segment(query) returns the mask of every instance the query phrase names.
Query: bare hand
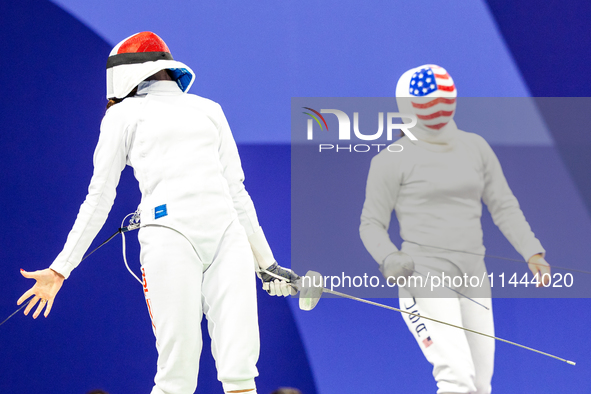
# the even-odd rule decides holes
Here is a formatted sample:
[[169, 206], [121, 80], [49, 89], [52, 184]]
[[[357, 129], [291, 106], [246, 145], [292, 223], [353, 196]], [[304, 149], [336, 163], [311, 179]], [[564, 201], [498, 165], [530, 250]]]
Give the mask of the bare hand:
[[[528, 262], [528, 265], [534, 276], [537, 274], [539, 278], [538, 282], [537, 287], [546, 286], [550, 285], [551, 275], [551, 270], [550, 266], [546, 261], [541, 254], [536, 254], [531, 257]], [[549, 275], [543, 275], [547, 273]]]
[[44, 316], [47, 317], [50, 312], [56, 295], [60, 289], [65, 278], [60, 274], [48, 268], [49, 269], [40, 270], [32, 272], [28, 272], [21, 269], [21, 274], [26, 278], [37, 280], [36, 281], [35, 285], [21, 296], [17, 302], [17, 306], [21, 304], [32, 296], [34, 296], [25, 309], [24, 314], [27, 315], [40, 299], [41, 301], [33, 315], [35, 320], [46, 306]]

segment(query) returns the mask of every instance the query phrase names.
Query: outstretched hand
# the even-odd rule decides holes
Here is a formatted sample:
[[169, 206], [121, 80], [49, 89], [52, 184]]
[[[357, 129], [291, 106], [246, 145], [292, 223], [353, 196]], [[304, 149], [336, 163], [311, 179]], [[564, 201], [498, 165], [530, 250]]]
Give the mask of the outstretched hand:
[[40, 301], [32, 317], [36, 319], [43, 310], [45, 308], [44, 316], [47, 317], [51, 310], [55, 297], [60, 289], [65, 279], [62, 275], [48, 268], [43, 270], [28, 272], [21, 269], [21, 274], [26, 278], [37, 280], [36, 281], [35, 285], [21, 296], [17, 302], [17, 306], [21, 304], [32, 296], [34, 296], [25, 309], [24, 314], [27, 315], [36, 304]]
[[537, 287], [546, 286], [550, 285], [551, 275], [551, 270], [550, 266], [541, 254], [536, 254], [531, 257], [528, 261], [528, 265], [530, 269], [534, 276], [537, 274], [539, 278], [538, 282]]

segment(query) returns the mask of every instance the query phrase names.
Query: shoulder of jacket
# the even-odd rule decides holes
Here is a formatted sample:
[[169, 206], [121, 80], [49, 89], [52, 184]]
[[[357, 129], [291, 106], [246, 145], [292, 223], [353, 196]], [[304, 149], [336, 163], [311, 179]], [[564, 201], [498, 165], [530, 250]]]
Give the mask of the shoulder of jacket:
[[104, 123], [121, 123], [126, 122], [130, 115], [134, 112], [137, 107], [131, 98], [128, 98], [119, 103], [113, 105], [108, 109], [106, 111], [102, 121]]
[[489, 145], [487, 141], [480, 135], [475, 133], [463, 131], [464, 130], [458, 130], [458, 138], [461, 140], [471, 144], [477, 145], [480, 147], [488, 147]]
[[408, 157], [416, 149], [412, 142], [406, 136], [398, 140], [381, 147], [379, 153], [372, 158], [372, 165], [382, 165], [389, 166], [398, 164], [405, 161]]
[[216, 110], [217, 110], [221, 109], [221, 105], [218, 103], [210, 99], [190, 93], [185, 93], [185, 97], [195, 105], [196, 105], [205, 109]]
[[468, 146], [471, 151], [477, 151], [480, 158], [486, 163], [492, 158], [496, 158], [496, 154], [492, 148], [485, 139], [485, 138], [478, 134], [458, 130], [460, 133], [459, 137], [462, 142]]
[[110, 116], [120, 117], [127, 116], [137, 110], [141, 107], [144, 100], [141, 100], [146, 96], [135, 96], [126, 98], [122, 101], [118, 103], [113, 105], [106, 111], [105, 116], [109, 115]]

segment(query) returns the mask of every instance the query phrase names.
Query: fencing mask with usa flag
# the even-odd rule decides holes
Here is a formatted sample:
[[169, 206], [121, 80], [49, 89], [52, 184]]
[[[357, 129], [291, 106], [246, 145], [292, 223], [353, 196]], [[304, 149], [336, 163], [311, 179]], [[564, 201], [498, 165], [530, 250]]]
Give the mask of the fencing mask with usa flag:
[[456, 109], [457, 91], [453, 80], [444, 68], [430, 64], [414, 68], [407, 71], [400, 77], [396, 87], [396, 93], [398, 108], [401, 113], [410, 113], [416, 115], [418, 121], [416, 126], [411, 128], [411, 132], [420, 139], [430, 142], [440, 142], [450, 129], [457, 129], [453, 118]]

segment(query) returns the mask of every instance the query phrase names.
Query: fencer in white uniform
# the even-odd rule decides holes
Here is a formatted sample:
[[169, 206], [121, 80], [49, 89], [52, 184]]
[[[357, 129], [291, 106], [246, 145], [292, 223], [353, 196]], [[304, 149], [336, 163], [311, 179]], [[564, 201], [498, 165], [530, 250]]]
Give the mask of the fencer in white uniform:
[[[529, 264], [532, 272], [542, 274], [550, 270], [543, 257], [546, 252], [534, 235], [505, 179], [498, 159], [486, 141], [478, 135], [459, 130], [454, 121], [457, 92], [452, 79], [443, 68], [433, 65], [425, 65], [406, 71], [398, 82], [396, 92], [399, 112], [416, 114], [419, 124], [409, 130], [419, 141], [411, 141], [406, 135], [396, 142], [404, 147], [403, 152], [393, 153], [385, 149], [372, 159], [367, 181], [366, 196], [361, 216], [360, 235], [365, 247], [378, 263], [384, 276], [435, 275], [452, 277], [477, 276], [485, 279], [481, 286], [450, 286], [478, 302], [474, 302], [445, 288], [440, 288], [434, 293], [412, 285], [399, 288], [399, 300], [401, 309], [488, 334], [494, 335], [490, 286], [483, 257], [485, 251], [481, 224], [482, 202], [486, 204], [495, 223], [510, 242]], [[490, 393], [494, 359], [494, 340], [489, 338], [405, 314], [403, 318], [426, 358], [432, 365], [439, 393]], [[399, 223], [402, 246], [400, 251], [389, 238], [388, 231], [393, 210]]]
[[[202, 342], [200, 319], [206, 314], [219, 379], [226, 392], [256, 392], [254, 379], [258, 374], [256, 367], [259, 351], [259, 340], [255, 280], [255, 263], [280, 275], [285, 274], [277, 265], [257, 219], [253, 203], [243, 184], [244, 176], [236, 145], [221, 107], [215, 102], [186, 92], [193, 82], [194, 74], [186, 65], [173, 60], [165, 43], [153, 33], [143, 32], [126, 38], [113, 49], [107, 62], [107, 98], [115, 100], [103, 118], [99, 139], [94, 155], [94, 170], [88, 193], [62, 251], [50, 267], [50, 273], [58, 273], [66, 279], [78, 264], [106, 219], [114, 200], [121, 172], [126, 165], [133, 167], [142, 195], [140, 206], [141, 224], [139, 234], [144, 292], [158, 351], [158, 367], [152, 394], [188, 394], [195, 392]], [[267, 277], [266, 287], [273, 294], [287, 295], [286, 285]], [[53, 303], [54, 294], [37, 289], [35, 297]], [[164, 75], [164, 80], [148, 78], [153, 75]]]

